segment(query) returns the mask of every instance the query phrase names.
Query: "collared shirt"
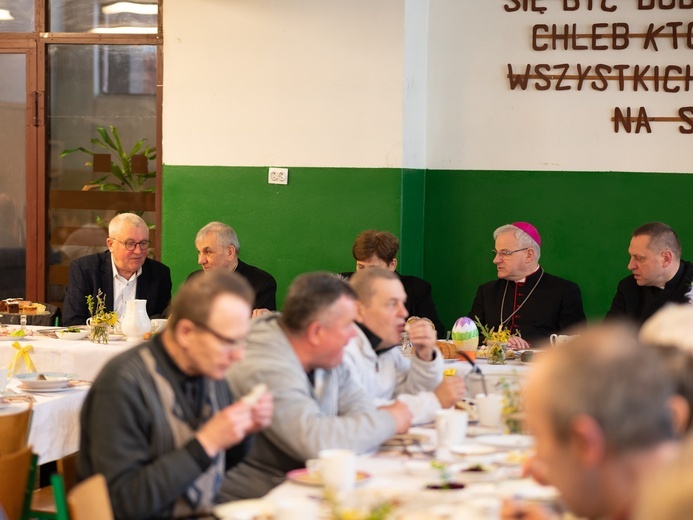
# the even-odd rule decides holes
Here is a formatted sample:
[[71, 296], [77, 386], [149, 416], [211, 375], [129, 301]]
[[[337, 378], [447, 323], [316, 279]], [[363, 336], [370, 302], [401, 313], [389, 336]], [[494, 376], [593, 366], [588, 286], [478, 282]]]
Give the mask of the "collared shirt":
[[136, 299], [136, 293], [137, 279], [142, 273], [142, 266], [131, 276], [129, 280], [119, 274], [112, 255], [111, 256], [112, 270], [113, 274], [114, 300], [114, 311], [116, 311], [119, 321], [121, 321], [125, 314], [126, 308], [126, 302]]

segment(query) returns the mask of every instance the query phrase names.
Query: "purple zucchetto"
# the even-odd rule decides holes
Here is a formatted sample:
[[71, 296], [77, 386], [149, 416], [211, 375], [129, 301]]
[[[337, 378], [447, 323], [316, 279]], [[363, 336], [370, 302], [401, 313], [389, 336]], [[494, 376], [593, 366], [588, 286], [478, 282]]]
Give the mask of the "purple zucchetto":
[[527, 222], [514, 222], [510, 224], [520, 229], [526, 233], [541, 247], [541, 238], [538, 231], [535, 226]]

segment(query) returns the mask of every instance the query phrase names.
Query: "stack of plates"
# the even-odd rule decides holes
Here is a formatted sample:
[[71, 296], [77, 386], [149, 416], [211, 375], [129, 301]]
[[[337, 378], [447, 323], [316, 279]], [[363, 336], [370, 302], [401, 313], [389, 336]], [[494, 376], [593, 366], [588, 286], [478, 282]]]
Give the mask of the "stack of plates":
[[[30, 392], [54, 392], [63, 390], [69, 387], [70, 381], [77, 378], [76, 374], [57, 372], [45, 372], [41, 373], [36, 373], [18, 374], [14, 376], [21, 381], [21, 385], [18, 387], [22, 390]], [[43, 379], [38, 377], [43, 375]]]

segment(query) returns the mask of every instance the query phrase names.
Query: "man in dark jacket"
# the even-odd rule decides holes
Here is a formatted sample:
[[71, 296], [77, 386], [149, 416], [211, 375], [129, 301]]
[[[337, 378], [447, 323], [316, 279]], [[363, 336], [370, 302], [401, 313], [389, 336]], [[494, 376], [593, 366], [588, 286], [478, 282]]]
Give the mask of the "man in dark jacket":
[[479, 286], [469, 316], [474, 319], [478, 317], [481, 323], [498, 330], [501, 326], [522, 335], [510, 337], [509, 346], [516, 349], [532, 347], [554, 334], [585, 321], [585, 317], [580, 290], [576, 283], [547, 273], [539, 264], [541, 253], [541, 238], [536, 228], [528, 222], [515, 222], [500, 227], [494, 231], [495, 248], [493, 261], [497, 269], [497, 279]]
[[256, 296], [253, 308], [253, 316], [268, 311], [276, 311], [276, 295], [277, 285], [275, 279], [267, 272], [244, 262], [239, 259], [240, 246], [237, 235], [233, 228], [221, 222], [211, 222], [203, 227], [197, 234], [195, 241], [195, 245], [198, 252], [198, 264], [202, 266], [203, 271], [194, 271], [188, 278], [195, 276], [203, 272], [207, 273], [219, 269], [235, 272], [244, 277], [254, 289]]
[[99, 290], [105, 294], [106, 311], [116, 311], [120, 320], [125, 315], [126, 302], [135, 299], [147, 299], [147, 312], [150, 318], [162, 315], [170, 301], [172, 285], [169, 268], [163, 264], [147, 257], [147, 251], [151, 243], [149, 239], [149, 230], [145, 221], [134, 213], [122, 213], [113, 218], [109, 224], [108, 251], [85, 256], [72, 261], [70, 265], [68, 286], [63, 306], [63, 324], [68, 326], [73, 325], [84, 324], [90, 316], [86, 300], [86, 295], [92, 295], [95, 301]]
[[[356, 272], [367, 267], [378, 266], [396, 272], [397, 262], [397, 256], [399, 249], [399, 240], [391, 233], [383, 231], [367, 230], [357, 235], [352, 248], [352, 253], [356, 263]], [[424, 280], [412, 275], [403, 275], [396, 273], [404, 287], [407, 297], [405, 305], [409, 315], [428, 319], [435, 325], [437, 338], [446, 338], [446, 329], [438, 316], [431, 292], [431, 285]], [[347, 272], [340, 275], [348, 279], [353, 273]]]
[[681, 245], [677, 235], [669, 225], [659, 222], [652, 222], [639, 227], [633, 232], [628, 251], [630, 258], [628, 268], [633, 274], [620, 281], [610, 309], [607, 314], [607, 319], [618, 318], [629, 319], [640, 325], [668, 302], [683, 303], [687, 301], [687, 295], [693, 282], [693, 263], [681, 260]]

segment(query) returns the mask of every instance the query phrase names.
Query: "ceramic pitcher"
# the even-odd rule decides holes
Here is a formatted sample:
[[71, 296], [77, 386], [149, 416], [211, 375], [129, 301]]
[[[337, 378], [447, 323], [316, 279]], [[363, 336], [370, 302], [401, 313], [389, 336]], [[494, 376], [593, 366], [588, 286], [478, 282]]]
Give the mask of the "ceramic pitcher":
[[144, 334], [151, 332], [151, 322], [146, 311], [146, 300], [142, 299], [134, 299], [126, 302], [126, 312], [121, 324], [122, 331], [126, 336], [129, 341], [142, 341]]

